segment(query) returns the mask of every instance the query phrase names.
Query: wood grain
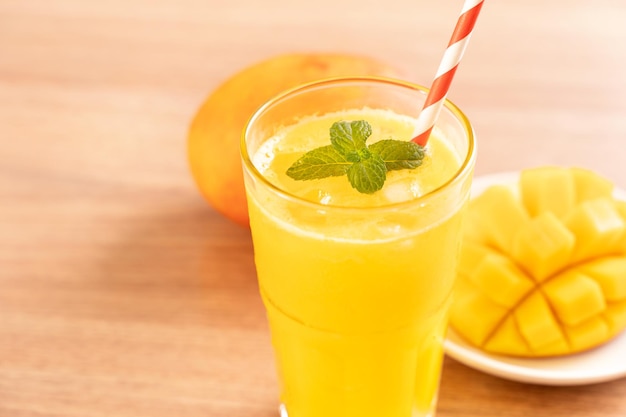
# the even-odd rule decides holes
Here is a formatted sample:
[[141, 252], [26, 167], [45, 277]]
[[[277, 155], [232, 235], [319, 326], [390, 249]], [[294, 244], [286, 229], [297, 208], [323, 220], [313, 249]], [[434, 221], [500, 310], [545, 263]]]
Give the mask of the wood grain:
[[[281, 0], [147, 0], [90, 2], [81, 0], [3, 0], [0, 4], [0, 417], [200, 416], [276, 417], [277, 389], [266, 322], [257, 290], [249, 233], [221, 218], [205, 204], [192, 183], [185, 158], [185, 137], [190, 119], [206, 95], [236, 70], [274, 54], [296, 51], [338, 51], [373, 55], [405, 69], [416, 83], [430, 84], [462, 1], [393, 0], [385, 3], [361, 0], [300, 2]], [[616, 1], [532, 0], [521, 2], [487, 2], [449, 96], [472, 118], [480, 141], [477, 175], [547, 163], [578, 164], [600, 171], [625, 188], [626, 72], [626, 9]], [[505, 381], [446, 360], [438, 414], [443, 417], [498, 416], [577, 417], [626, 415], [626, 379], [582, 387], [544, 387]]]

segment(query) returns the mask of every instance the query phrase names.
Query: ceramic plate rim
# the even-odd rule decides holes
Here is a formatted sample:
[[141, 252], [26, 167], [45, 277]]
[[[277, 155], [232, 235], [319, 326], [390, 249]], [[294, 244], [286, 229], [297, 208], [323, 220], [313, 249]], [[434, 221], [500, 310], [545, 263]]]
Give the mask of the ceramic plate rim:
[[[580, 385], [604, 382], [626, 376], [626, 332], [621, 333], [610, 341], [598, 347], [581, 353], [564, 356], [545, 358], [521, 358], [490, 354], [470, 345], [461, 338], [454, 330], [450, 328], [444, 342], [444, 350], [448, 356], [468, 366], [492, 375], [519, 382], [547, 385]], [[479, 194], [487, 187], [494, 184], [513, 183], [519, 175], [519, 172], [503, 172], [476, 177], [473, 182], [472, 189], [473, 196]], [[626, 191], [617, 188], [615, 195], [621, 199], [626, 199]]]

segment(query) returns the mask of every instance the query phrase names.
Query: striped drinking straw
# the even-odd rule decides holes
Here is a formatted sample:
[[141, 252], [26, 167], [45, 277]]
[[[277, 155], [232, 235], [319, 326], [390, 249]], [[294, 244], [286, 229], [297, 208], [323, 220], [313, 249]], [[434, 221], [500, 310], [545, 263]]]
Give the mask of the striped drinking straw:
[[469, 42], [476, 20], [483, 4], [483, 0], [466, 0], [454, 30], [439, 67], [423, 108], [419, 116], [412, 141], [422, 146], [425, 146], [440, 112], [443, 107], [450, 85], [466, 48]]

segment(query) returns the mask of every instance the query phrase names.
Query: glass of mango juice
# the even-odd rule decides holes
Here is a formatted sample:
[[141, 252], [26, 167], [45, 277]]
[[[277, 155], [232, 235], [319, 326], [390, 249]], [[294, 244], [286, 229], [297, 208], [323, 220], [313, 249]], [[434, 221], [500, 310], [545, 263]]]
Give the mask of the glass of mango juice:
[[474, 130], [465, 115], [452, 103], [446, 102], [426, 147], [421, 165], [413, 169], [388, 170], [382, 190], [366, 193], [355, 190], [344, 174], [299, 182], [286, 175], [287, 169], [308, 150], [330, 145], [329, 128], [337, 121], [366, 120], [372, 128], [366, 144], [388, 139], [411, 141], [417, 117], [428, 92], [421, 86], [385, 78], [366, 77], [329, 79], [295, 88], [269, 101], [252, 116], [243, 132], [242, 159], [259, 286], [269, 322], [280, 385], [281, 415], [292, 417], [421, 417], [434, 415], [443, 356], [442, 347], [455, 281], [464, 209], [469, 195], [475, 156]]

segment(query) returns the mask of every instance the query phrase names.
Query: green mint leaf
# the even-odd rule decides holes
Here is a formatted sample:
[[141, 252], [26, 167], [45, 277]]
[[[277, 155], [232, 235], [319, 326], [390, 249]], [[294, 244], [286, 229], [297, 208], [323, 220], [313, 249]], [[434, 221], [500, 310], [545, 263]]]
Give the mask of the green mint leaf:
[[335, 122], [330, 129], [330, 138], [332, 146], [340, 153], [353, 159], [353, 153], [357, 152], [366, 147], [366, 140], [372, 134], [371, 126], [365, 121], [361, 120], [351, 122], [345, 121]]
[[385, 161], [377, 154], [373, 153], [366, 159], [355, 163], [350, 166], [347, 172], [347, 176], [353, 188], [362, 193], [370, 194], [381, 189], [383, 186], [386, 179], [386, 170], [387, 172]]
[[368, 147], [371, 152], [380, 156], [385, 163], [387, 171], [406, 169], [414, 169], [421, 165], [424, 157], [424, 151], [423, 147], [413, 142], [387, 139], [389, 140], [382, 140], [373, 144]]
[[352, 164], [340, 153], [331, 145], [317, 148], [306, 153], [290, 166], [286, 173], [287, 175], [295, 180], [306, 180], [319, 179], [328, 177], [345, 175]]
[[416, 143], [389, 139], [376, 142], [368, 147], [365, 142], [373, 132], [368, 122], [362, 120], [349, 122], [343, 121], [334, 123], [330, 129], [330, 137], [331, 145], [320, 147], [306, 153], [297, 160], [287, 171], [287, 175], [295, 180], [309, 180], [346, 175], [353, 188], [362, 193], [372, 194], [383, 187], [388, 171], [403, 169], [413, 169], [421, 165], [424, 157], [424, 148]]

